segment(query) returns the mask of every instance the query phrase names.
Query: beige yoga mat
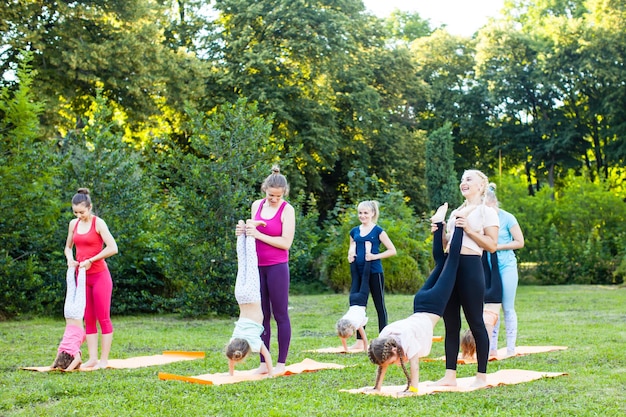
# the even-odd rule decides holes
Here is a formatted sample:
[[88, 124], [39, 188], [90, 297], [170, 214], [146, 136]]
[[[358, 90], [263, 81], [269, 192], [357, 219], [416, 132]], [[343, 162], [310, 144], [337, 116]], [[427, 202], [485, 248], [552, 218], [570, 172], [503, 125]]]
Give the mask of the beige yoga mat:
[[[247, 381], [254, 381], [268, 378], [268, 374], [256, 374], [254, 370], [239, 371], [235, 370], [234, 376], [230, 376], [227, 372], [223, 373], [207, 374], [195, 376], [184, 376], [160, 372], [158, 376], [160, 380], [175, 380], [208, 385], [218, 385], [229, 384]], [[309, 372], [313, 372], [325, 369], [342, 369], [345, 365], [318, 362], [311, 359], [306, 358], [302, 362], [286, 366], [286, 372], [279, 376], [285, 376]]]
[[[164, 351], [162, 354], [158, 355], [134, 357], [123, 359], [109, 359], [107, 369], [130, 369], [144, 367], [167, 364], [180, 361], [192, 360], [204, 358], [206, 353], [202, 352], [168, 351]], [[57, 369], [52, 369], [48, 366], [38, 367], [22, 367], [19, 369], [42, 372], [55, 371], [61, 371]], [[95, 368], [81, 368], [74, 371], [93, 371]]]
[[[466, 392], [505, 385], [519, 384], [545, 378], [549, 378], [568, 375], [567, 373], [557, 372], [543, 372], [515, 369], [501, 370], [487, 375], [487, 386], [478, 388], [470, 386], [474, 381], [474, 377], [457, 378], [457, 386], [453, 387], [445, 386], [430, 386], [431, 381], [427, 381], [419, 383], [418, 392], [409, 395], [421, 395], [432, 394], [440, 392]], [[396, 386], [383, 386], [380, 392], [365, 392], [372, 387], [365, 387], [340, 391], [349, 393], [397, 397], [405, 395], [406, 384]]]
[[[365, 350], [361, 348], [357, 349], [350, 349], [347, 351], [344, 350], [343, 345], [338, 347], [330, 347], [311, 350], [307, 350], [304, 352], [319, 353], [344, 354], [361, 353], [365, 352]], [[432, 341], [435, 342], [439, 342], [443, 341], [443, 336], [433, 336]]]
[[[515, 355], [511, 356], [507, 356], [507, 352], [506, 348], [502, 348], [497, 351], [497, 357], [490, 356], [489, 361], [494, 361], [506, 359], [512, 357], [523, 356], [531, 354], [542, 353], [563, 350], [567, 349], [567, 346], [517, 346]], [[462, 358], [460, 354], [457, 360], [457, 364], [477, 364], [476, 358]], [[441, 356], [437, 358], [422, 358], [423, 361], [445, 361], [445, 356]]]

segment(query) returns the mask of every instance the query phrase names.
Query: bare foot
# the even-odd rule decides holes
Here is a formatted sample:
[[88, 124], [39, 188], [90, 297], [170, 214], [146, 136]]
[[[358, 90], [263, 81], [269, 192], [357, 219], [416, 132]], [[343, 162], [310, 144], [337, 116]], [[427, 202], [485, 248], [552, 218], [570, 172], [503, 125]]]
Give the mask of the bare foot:
[[487, 384], [487, 375], [484, 373], [477, 373], [475, 378], [473, 382], [470, 386], [470, 387], [475, 388], [481, 388], [486, 386]]
[[360, 350], [358, 351], [364, 350], [364, 345], [362, 340], [361, 339], [357, 339], [357, 340], [353, 345], [349, 347], [349, 350]]
[[262, 362], [259, 366], [255, 371], [254, 374], [266, 374], [268, 373], [268, 369], [266, 363]]
[[100, 360], [94, 367], [94, 369], [106, 369], [108, 366], [108, 360], [106, 361]]
[[497, 350], [493, 350], [495, 351], [490, 351], [489, 354], [489, 358], [496, 358], [498, 357], [498, 353]]
[[446, 370], [444, 377], [439, 380], [428, 385], [432, 386], [457, 386], [456, 375], [456, 371], [452, 370]]
[[448, 207], [448, 203], [446, 202], [438, 208], [436, 212], [431, 218], [431, 222], [434, 223], [439, 223], [444, 221], [447, 213]]
[[98, 360], [96, 359], [91, 359], [85, 363], [84, 362], [81, 366], [81, 368], [93, 368], [98, 364]]
[[273, 372], [274, 376], [277, 376], [284, 375], [286, 371], [286, 367], [284, 363], [280, 363], [279, 361], [274, 368]]

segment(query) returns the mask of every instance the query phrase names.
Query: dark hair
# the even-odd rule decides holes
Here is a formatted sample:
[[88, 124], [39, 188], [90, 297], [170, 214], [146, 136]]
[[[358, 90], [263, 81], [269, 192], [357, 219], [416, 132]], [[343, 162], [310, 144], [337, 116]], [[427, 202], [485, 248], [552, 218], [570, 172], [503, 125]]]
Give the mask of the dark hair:
[[264, 192], [269, 188], [283, 188], [285, 197], [289, 192], [289, 186], [286, 177], [280, 173], [280, 169], [277, 164], [272, 167], [272, 172], [263, 182], [260, 189]]
[[72, 201], [72, 205], [76, 205], [83, 204], [87, 207], [91, 207], [92, 203], [91, 201], [89, 189], [87, 188], [80, 188], [76, 191], [78, 192], [73, 196]]
[[226, 348], [226, 352], [225, 353], [228, 358], [236, 362], [243, 360], [248, 354], [250, 350], [250, 346], [248, 342], [244, 339], [240, 338], [233, 338], [229, 343]]
[[66, 352], [59, 352], [52, 366], [53, 369], [60, 369], [64, 370], [68, 368], [73, 361], [74, 361], [75, 357], [71, 355]]
[[[368, 349], [368, 357], [373, 364], [378, 365], [376, 379], [376, 387], [378, 384], [381, 377], [382, 364], [395, 354], [398, 358], [402, 369], [407, 379], [407, 390], [409, 389], [411, 382], [410, 375], [404, 362], [404, 352], [401, 346], [396, 341], [396, 340], [390, 337], [385, 338], [383, 337], [379, 337], [372, 340]], [[394, 354], [393, 348], [397, 349]]]

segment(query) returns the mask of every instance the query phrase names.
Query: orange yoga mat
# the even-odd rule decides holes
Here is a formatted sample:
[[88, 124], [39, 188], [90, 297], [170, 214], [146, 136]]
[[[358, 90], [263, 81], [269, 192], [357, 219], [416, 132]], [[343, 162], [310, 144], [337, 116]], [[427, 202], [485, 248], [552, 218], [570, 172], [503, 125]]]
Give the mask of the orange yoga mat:
[[[515, 369], [501, 370], [487, 375], [487, 386], [478, 388], [469, 386], [474, 382], [474, 377], [457, 378], [457, 386], [453, 387], [445, 386], [430, 386], [431, 381], [420, 382], [418, 388], [418, 393], [411, 393], [411, 396], [431, 394], [442, 392], [466, 392], [506, 385], [518, 384], [532, 381], [544, 378], [549, 378], [568, 375], [567, 373], [557, 372], [543, 372]], [[375, 395], [397, 397], [404, 394], [407, 385], [389, 386], [383, 386], [380, 392], [365, 392], [368, 389], [373, 386], [339, 391], [357, 394]]]
[[[227, 372], [225, 373], [206, 374], [195, 376], [184, 376], [160, 372], [158, 376], [160, 380], [175, 380], [194, 383], [210, 385], [218, 385], [229, 384], [247, 381], [254, 381], [268, 378], [268, 374], [256, 374], [255, 370], [239, 371], [235, 370], [234, 376], [230, 376]], [[286, 366], [286, 372], [279, 376], [285, 376], [309, 372], [313, 372], [325, 369], [342, 369], [345, 365], [318, 362], [308, 358], [299, 363]]]
[[[347, 351], [344, 350], [343, 346], [338, 347], [331, 347], [323, 348], [312, 350], [307, 350], [304, 352], [319, 353], [344, 354], [362, 353], [366, 351], [363, 349], [350, 349]], [[435, 342], [439, 342], [443, 341], [443, 336], [433, 336], [432, 341]]]
[[[167, 364], [180, 361], [192, 360], [204, 358], [206, 353], [202, 352], [168, 351], [164, 351], [162, 354], [158, 355], [134, 357], [123, 359], [109, 359], [107, 369], [130, 369], [144, 367]], [[37, 367], [22, 367], [19, 369], [42, 372], [57, 371], [57, 369], [52, 369], [48, 366], [41, 366]], [[93, 371], [95, 368], [80, 368], [75, 371]]]
[[[567, 349], [567, 346], [517, 346], [515, 355], [507, 357], [506, 348], [502, 348], [497, 351], [497, 356], [488, 358], [490, 361], [494, 361], [506, 359], [512, 357], [523, 356], [531, 354], [542, 353], [563, 350]], [[460, 354], [457, 360], [457, 364], [477, 364], [476, 358], [462, 358]], [[422, 361], [445, 361], [445, 356], [441, 356], [437, 358], [423, 358]]]

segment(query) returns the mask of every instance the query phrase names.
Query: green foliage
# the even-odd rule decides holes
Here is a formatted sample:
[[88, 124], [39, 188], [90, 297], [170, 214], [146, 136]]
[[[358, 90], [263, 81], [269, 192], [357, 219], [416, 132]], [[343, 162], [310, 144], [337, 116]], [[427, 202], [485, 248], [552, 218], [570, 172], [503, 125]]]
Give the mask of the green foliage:
[[[112, 117], [112, 111], [101, 94], [97, 94], [92, 104], [93, 116], [88, 120], [84, 129], [70, 133], [63, 142], [62, 153], [65, 159], [64, 170], [64, 188], [62, 192], [68, 205], [74, 192], [81, 187], [89, 187], [94, 207], [94, 213], [105, 220], [119, 248], [119, 254], [107, 259], [114, 283], [112, 311], [116, 313], [147, 312], [157, 310], [159, 297], [164, 291], [163, 276], [156, 262], [159, 250], [158, 241], [163, 238], [160, 225], [166, 221], [166, 213], [160, 211], [154, 181], [143, 172], [143, 157], [123, 141], [124, 130]], [[72, 217], [69, 212], [63, 220], [69, 223]], [[66, 225], [62, 231], [68, 231]]]
[[32, 80], [34, 75], [29, 64], [30, 57], [26, 54], [17, 73], [18, 81], [16, 89], [2, 88], [0, 95], [0, 175], [0, 214], [0, 250], [3, 301], [0, 305], [0, 316], [12, 317], [28, 311], [39, 312], [48, 312], [54, 299], [54, 289], [59, 288], [55, 273], [59, 264], [54, 260], [60, 251], [59, 242], [55, 240], [53, 231], [60, 213], [60, 204], [55, 198], [57, 168], [54, 153], [54, 142], [41, 140], [38, 119], [44, 104], [33, 100]]
[[460, 205], [461, 198], [458, 187], [458, 181], [454, 167], [453, 138], [451, 132], [452, 124], [448, 122], [442, 127], [433, 132], [426, 143], [426, 180], [431, 209], [435, 209], [447, 201], [450, 207], [456, 207]]
[[210, 114], [204, 114], [188, 109], [189, 120], [186, 130], [190, 135], [185, 149], [179, 144], [164, 141], [162, 147], [168, 151], [153, 155], [159, 170], [153, 174], [159, 177], [163, 187], [167, 189], [171, 203], [176, 207], [164, 225], [164, 270], [174, 297], [176, 309], [186, 315], [223, 314], [235, 314], [237, 306], [233, 296], [237, 262], [236, 257], [234, 229], [238, 220], [250, 218], [250, 206], [262, 180], [271, 173], [271, 167], [282, 146], [281, 142], [270, 139], [271, 121], [258, 114], [257, 106], [242, 99], [231, 105], [223, 105]]

